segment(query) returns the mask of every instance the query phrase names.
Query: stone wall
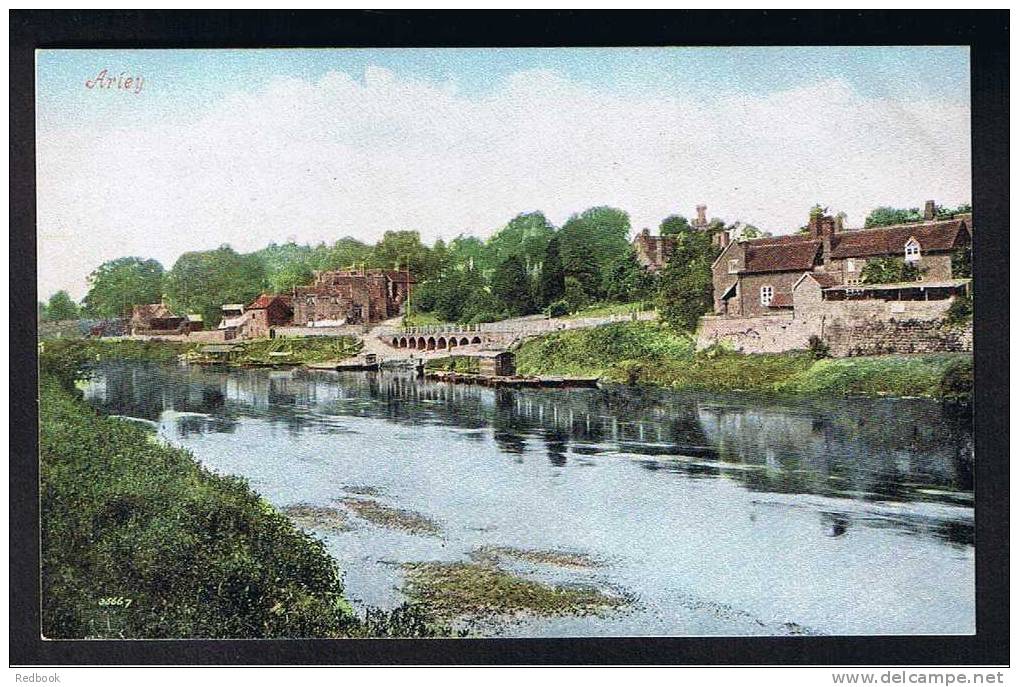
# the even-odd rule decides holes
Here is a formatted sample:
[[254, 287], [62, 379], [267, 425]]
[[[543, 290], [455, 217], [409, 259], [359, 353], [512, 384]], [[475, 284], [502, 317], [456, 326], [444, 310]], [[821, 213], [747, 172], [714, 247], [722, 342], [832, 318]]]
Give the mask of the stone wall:
[[698, 331], [697, 348], [704, 348], [717, 343], [723, 343], [745, 353], [774, 353], [807, 348], [810, 336], [816, 336], [828, 344], [831, 354], [838, 357], [898, 353], [926, 353], [960, 351], [972, 351], [972, 322], [955, 326], [944, 319], [952, 299], [933, 301], [886, 301], [874, 299], [855, 301], [825, 301], [814, 304], [804, 304], [798, 301], [795, 312], [742, 318], [717, 316], [703, 316]]
[[875, 320], [850, 323], [836, 322], [828, 327], [824, 337], [832, 355], [838, 357], [905, 353], [971, 352], [973, 339], [972, 322], [957, 326], [942, 320], [909, 319], [905, 320]]

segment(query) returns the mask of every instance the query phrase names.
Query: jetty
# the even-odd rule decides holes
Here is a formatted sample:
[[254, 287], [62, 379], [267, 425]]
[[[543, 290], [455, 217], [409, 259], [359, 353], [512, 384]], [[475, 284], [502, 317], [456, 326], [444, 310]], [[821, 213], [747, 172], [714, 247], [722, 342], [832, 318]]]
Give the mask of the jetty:
[[533, 376], [478, 374], [439, 370], [425, 371], [425, 378], [435, 381], [460, 384], [476, 384], [489, 387], [504, 388], [598, 388], [600, 378], [596, 377]]

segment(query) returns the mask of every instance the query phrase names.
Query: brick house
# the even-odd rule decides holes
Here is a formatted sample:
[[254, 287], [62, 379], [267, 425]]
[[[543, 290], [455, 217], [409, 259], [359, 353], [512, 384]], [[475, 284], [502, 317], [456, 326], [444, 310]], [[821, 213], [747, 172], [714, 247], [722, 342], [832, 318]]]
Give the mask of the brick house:
[[[664, 268], [676, 248], [676, 240], [674, 236], [653, 236], [646, 227], [632, 241], [638, 263], [650, 272], [657, 272]], [[707, 206], [702, 204], [696, 207], [697, 217], [689, 223], [695, 231], [708, 231], [709, 223], [706, 216]], [[721, 230], [712, 237], [714, 244], [720, 247], [725, 247], [729, 242], [729, 233]]]
[[248, 316], [244, 335], [252, 338], [269, 337], [272, 327], [289, 325], [293, 317], [293, 308], [291, 304], [291, 297], [286, 295], [276, 295], [262, 294], [245, 309]]
[[398, 316], [415, 280], [405, 272], [392, 270], [360, 269], [317, 272], [313, 285], [295, 287], [292, 298], [293, 324], [299, 326], [336, 326], [346, 324], [364, 324], [376, 322]]
[[[816, 289], [821, 300], [842, 300], [858, 298], [911, 299], [946, 298], [964, 289], [966, 280], [956, 279], [952, 272], [952, 255], [958, 249], [970, 244], [972, 233], [972, 219], [969, 213], [945, 220], [934, 220], [934, 203], [928, 201], [923, 222], [854, 230], [842, 230], [835, 218], [828, 216], [812, 216], [806, 233], [733, 242], [727, 245], [712, 265], [715, 314], [731, 317], [750, 317], [777, 313], [794, 307], [794, 287], [801, 285], [805, 273], [811, 277], [804, 285], [804, 289]], [[915, 284], [869, 285], [862, 283], [861, 273], [870, 258], [899, 257], [920, 267], [922, 277]]]

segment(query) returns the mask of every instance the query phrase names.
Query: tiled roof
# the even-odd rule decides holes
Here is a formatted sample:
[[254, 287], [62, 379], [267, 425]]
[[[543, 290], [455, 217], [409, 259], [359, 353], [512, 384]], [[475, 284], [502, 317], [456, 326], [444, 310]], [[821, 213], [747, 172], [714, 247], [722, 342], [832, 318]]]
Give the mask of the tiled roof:
[[792, 296], [788, 293], [781, 292], [774, 294], [768, 307], [775, 308], [793, 308]]
[[940, 251], [951, 250], [959, 244], [960, 233], [968, 231], [965, 221], [959, 218], [945, 221], [896, 225], [871, 229], [841, 232], [835, 235], [832, 248], [831, 258], [868, 257], [886, 255], [898, 255], [903, 253], [906, 242], [913, 236], [919, 242], [921, 251]]
[[751, 273], [762, 272], [795, 271], [811, 270], [814, 265], [821, 247], [821, 241], [809, 239], [805, 241], [802, 236], [798, 236], [796, 241], [783, 241], [775, 244], [775, 236], [764, 239], [749, 241], [745, 243], [746, 253], [746, 266], [744, 271]]
[[146, 320], [168, 318], [175, 317], [166, 305], [162, 303], [153, 304], [137, 305], [133, 307], [132, 313], [132, 317]]
[[814, 271], [809, 274], [823, 288], [827, 288], [836, 286], [840, 284], [840, 280], [834, 275], [818, 271]]

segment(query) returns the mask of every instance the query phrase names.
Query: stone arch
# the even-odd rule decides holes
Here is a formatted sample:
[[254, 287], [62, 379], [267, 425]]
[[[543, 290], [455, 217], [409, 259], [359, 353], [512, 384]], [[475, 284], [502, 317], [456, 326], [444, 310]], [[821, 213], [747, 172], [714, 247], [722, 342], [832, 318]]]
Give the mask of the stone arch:
[[460, 345], [469, 345], [470, 341], [467, 337], [463, 337], [460, 341]]
[[457, 346], [458, 344], [457, 338], [454, 336], [449, 339], [448, 345], [450, 349]]
[[392, 340], [392, 347], [397, 348], [399, 348], [400, 344], [400, 342], [399, 338], [395, 337]]
[[447, 342], [445, 338], [446, 337], [439, 337], [437, 341], [436, 347], [439, 349], [445, 349], [447, 346]]
[[426, 341], [424, 337], [419, 337], [417, 341], [417, 346], [418, 350], [424, 350], [426, 347]]
[[436, 341], [434, 337], [428, 337], [425, 348], [428, 350], [435, 350], [436, 346]]
[[476, 336], [472, 338], [471, 343], [474, 344], [478, 344], [482, 343], [481, 338], [477, 336]]

